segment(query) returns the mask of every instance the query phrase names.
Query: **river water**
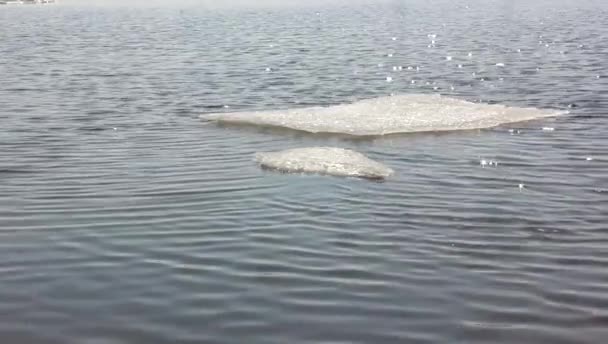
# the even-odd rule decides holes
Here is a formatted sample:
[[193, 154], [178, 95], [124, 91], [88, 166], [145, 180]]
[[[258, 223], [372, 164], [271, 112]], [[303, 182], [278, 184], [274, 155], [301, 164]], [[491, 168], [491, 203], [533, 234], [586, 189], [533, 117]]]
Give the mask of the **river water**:
[[[516, 0], [336, 2], [315, 4], [212, 6], [0, 6], [0, 343], [602, 343], [608, 335], [608, 74], [608, 2], [584, 0], [530, 1]], [[199, 120], [200, 114], [334, 105], [394, 94], [440, 94], [469, 101], [570, 111], [565, 115], [490, 129], [356, 138], [266, 128], [221, 126]], [[384, 182], [313, 175], [288, 175], [260, 169], [253, 160], [253, 153], [311, 146], [332, 146], [356, 150], [396, 171]]]

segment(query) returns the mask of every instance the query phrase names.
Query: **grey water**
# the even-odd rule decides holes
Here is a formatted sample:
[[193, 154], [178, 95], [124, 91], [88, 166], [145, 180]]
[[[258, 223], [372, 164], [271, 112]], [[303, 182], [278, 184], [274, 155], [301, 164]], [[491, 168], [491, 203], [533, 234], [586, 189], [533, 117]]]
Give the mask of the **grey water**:
[[[0, 343], [604, 343], [608, 329], [608, 2], [599, 0], [341, 1], [251, 5], [85, 6], [74, 3], [49, 6], [0, 6]], [[567, 115], [479, 130], [398, 135], [362, 139], [253, 127], [227, 127], [199, 121], [200, 114], [333, 105], [393, 94], [440, 94], [469, 101], [570, 111]], [[394, 169], [396, 173], [383, 183], [327, 176], [283, 174], [260, 169], [253, 160], [254, 153], [310, 146], [332, 146], [354, 149]]]

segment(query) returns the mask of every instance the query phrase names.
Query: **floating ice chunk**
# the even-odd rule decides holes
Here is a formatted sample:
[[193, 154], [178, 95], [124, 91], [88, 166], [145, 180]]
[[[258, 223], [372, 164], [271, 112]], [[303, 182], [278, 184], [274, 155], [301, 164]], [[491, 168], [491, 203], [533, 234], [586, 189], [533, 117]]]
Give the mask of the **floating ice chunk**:
[[586, 157], [586, 161], [592, 161], [593, 159], [593, 157]]
[[387, 76], [386, 79], [387, 82], [392, 82], [393, 80], [393, 78], [389, 76]]
[[264, 70], [267, 72], [271, 72], [273, 70], [269, 67], [268, 67]]
[[446, 59], [447, 61], [451, 61], [452, 60], [452, 56], [447, 56]]
[[468, 54], [468, 57], [472, 57], [473, 55], [472, 51], [471, 53], [470, 51]]
[[257, 153], [255, 157], [256, 161], [263, 167], [291, 173], [315, 173], [339, 176], [345, 176], [375, 179], [384, 179], [395, 173], [392, 169], [380, 163], [370, 159], [360, 153], [347, 149], [328, 147], [311, 147], [309, 148], [303, 148], [291, 149], [278, 152]]
[[503, 63], [496, 63], [496, 66], [499, 67], [505, 67], [505, 64]]
[[419, 94], [411, 94], [369, 99], [349, 104], [344, 104], [325, 107], [314, 107], [264, 111], [206, 114], [201, 116], [201, 119], [215, 121], [227, 124], [241, 124], [280, 127], [316, 133], [335, 133], [364, 136], [431, 131], [466, 130], [493, 127], [501, 124], [525, 121], [539, 118], [556, 116], [568, 112], [562, 111], [512, 107], [495, 104], [491, 105], [466, 101], [437, 95]]
[[392, 37], [392, 40], [395, 41], [397, 40], [397, 37]]
[[521, 183], [518, 185], [518, 187], [521, 191], [522, 190], [525, 188], [525, 184]]
[[458, 67], [459, 68], [463, 68], [463, 65], [462, 64], [458, 64], [457, 68]]
[[545, 131], [553, 131], [556, 130], [552, 127], [543, 127], [542, 130]]

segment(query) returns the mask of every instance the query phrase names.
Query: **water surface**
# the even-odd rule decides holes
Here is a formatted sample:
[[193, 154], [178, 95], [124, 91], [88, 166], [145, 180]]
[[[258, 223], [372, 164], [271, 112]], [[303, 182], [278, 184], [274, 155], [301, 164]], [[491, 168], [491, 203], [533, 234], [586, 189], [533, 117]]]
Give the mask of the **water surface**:
[[[0, 342], [7, 343], [602, 343], [608, 334], [608, 138], [607, 9], [605, 1], [470, 1], [386, 1], [374, 4], [331, 3], [321, 6], [144, 7], [0, 6]], [[568, 115], [480, 130], [356, 139], [263, 128], [230, 128], [200, 122], [199, 114], [332, 105], [393, 94], [442, 94], [471, 101], [571, 111]], [[309, 146], [332, 146], [354, 149], [393, 168], [397, 173], [384, 183], [311, 175], [290, 175], [261, 170], [253, 160], [253, 153]]]

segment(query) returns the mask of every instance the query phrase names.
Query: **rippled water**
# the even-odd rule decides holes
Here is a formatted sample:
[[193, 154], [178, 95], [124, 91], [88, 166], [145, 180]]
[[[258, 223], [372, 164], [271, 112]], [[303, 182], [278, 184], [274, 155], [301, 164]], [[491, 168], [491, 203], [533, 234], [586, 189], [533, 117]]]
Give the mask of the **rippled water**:
[[[0, 6], [0, 343], [602, 343], [608, 334], [608, 80], [607, 65], [608, 2], [587, 0], [527, 1], [411, 1], [369, 4], [331, 3], [321, 6], [146, 8], [55, 6]], [[516, 106], [570, 110], [569, 115], [483, 130], [356, 139], [272, 129], [223, 127], [200, 122], [198, 115], [223, 111], [247, 111], [337, 104], [391, 94], [439, 93], [467, 100]], [[333, 146], [354, 149], [393, 168], [397, 173], [384, 183], [313, 175], [290, 175], [261, 170], [253, 160], [253, 153], [309, 146]]]

